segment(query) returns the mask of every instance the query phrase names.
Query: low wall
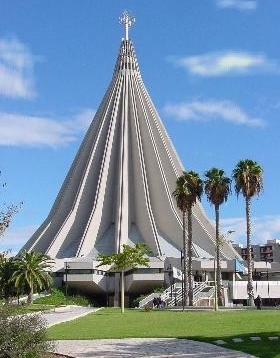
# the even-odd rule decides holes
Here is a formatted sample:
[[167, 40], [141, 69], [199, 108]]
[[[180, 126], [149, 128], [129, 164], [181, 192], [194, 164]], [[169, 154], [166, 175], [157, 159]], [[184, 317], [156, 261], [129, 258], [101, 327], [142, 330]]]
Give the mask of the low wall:
[[[254, 297], [256, 297], [259, 295], [263, 298], [271, 298], [275, 299], [276, 298], [280, 299], [280, 281], [253, 281]], [[235, 282], [230, 282], [229, 285], [229, 298], [232, 299], [240, 300], [244, 300], [248, 298], [247, 289], [247, 281], [239, 281]]]

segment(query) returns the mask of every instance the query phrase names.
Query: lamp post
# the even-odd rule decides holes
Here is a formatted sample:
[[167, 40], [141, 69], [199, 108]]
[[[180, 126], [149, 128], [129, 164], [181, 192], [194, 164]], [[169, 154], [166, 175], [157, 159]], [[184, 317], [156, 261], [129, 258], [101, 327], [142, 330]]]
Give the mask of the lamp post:
[[66, 261], [65, 266], [65, 294], [67, 298], [68, 295], [68, 270], [70, 267], [68, 263]]
[[177, 305], [177, 293], [175, 281], [175, 278], [173, 278], [174, 286], [174, 294], [175, 302], [174, 303], [176, 307]]
[[266, 273], [267, 283], [267, 287], [268, 297], [270, 296], [270, 292], [268, 291], [270, 291], [269, 282], [268, 265], [268, 260], [266, 256], [265, 260], [266, 264]]
[[170, 286], [171, 292], [171, 301], [173, 298], [173, 285], [172, 274], [173, 270], [172, 272], [172, 267], [170, 263], [168, 267], [167, 266], [167, 271], [168, 273]]
[[181, 255], [181, 271], [183, 275], [182, 276], [181, 286], [182, 298], [182, 306], [184, 311], [185, 307], [185, 289], [184, 285], [185, 279], [184, 280], [185, 274], [186, 274], [184, 269], [185, 267], [184, 263], [184, 259], [185, 259], [183, 254], [183, 250], [180, 251]]
[[237, 279], [237, 256], [235, 256], [234, 267], [235, 267], [234, 280], [236, 283]]

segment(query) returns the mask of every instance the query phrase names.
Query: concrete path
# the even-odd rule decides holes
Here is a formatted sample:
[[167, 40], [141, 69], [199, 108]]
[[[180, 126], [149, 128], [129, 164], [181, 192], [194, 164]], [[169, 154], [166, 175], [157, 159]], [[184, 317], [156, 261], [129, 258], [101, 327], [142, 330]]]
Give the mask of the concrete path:
[[57, 308], [53, 311], [42, 312], [42, 317], [46, 320], [47, 324], [48, 327], [61, 323], [73, 320], [80, 317], [84, 316], [90, 313], [96, 312], [99, 308], [86, 307], [76, 306], [68, 306], [64, 307], [61, 307]]
[[115, 358], [124, 358], [153, 357], [160, 358], [169, 357], [208, 358], [215, 358], [219, 357], [224, 358], [248, 358], [253, 356], [247, 354], [234, 351], [207, 343], [200, 342], [184, 339], [180, 339], [166, 338], [162, 339], [156, 338], [135, 338], [131, 339], [111, 339], [89, 340], [68, 340], [56, 341], [56, 353], [65, 354], [73, 357], [82, 358], [98, 357]]

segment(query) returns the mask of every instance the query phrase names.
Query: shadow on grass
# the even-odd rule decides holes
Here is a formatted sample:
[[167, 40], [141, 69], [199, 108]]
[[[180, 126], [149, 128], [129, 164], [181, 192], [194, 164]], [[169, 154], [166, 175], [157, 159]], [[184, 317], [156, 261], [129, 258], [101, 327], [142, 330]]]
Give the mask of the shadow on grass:
[[[211, 338], [199, 336], [196, 336], [189, 338], [194, 340], [216, 344], [215, 341], [220, 339], [226, 342], [226, 344], [220, 346], [231, 349], [251, 354], [257, 357], [262, 358], [280, 358], [280, 335], [279, 330], [278, 332], [260, 333], [256, 333], [252, 332], [251, 334], [243, 334], [228, 336], [223, 336], [219, 338]], [[259, 341], [252, 341], [249, 337], [259, 337], [262, 339]], [[233, 342], [234, 338], [239, 338], [243, 339], [243, 342]], [[269, 340], [269, 337], [279, 337], [278, 340]], [[188, 337], [176, 337], [181, 339], [185, 339]]]

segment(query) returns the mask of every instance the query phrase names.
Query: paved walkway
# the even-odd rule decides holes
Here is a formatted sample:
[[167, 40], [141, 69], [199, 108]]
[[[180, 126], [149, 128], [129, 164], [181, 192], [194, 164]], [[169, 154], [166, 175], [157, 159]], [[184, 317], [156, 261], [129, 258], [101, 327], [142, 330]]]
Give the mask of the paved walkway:
[[183, 339], [163, 338], [165, 339], [153, 338], [146, 339], [138, 338], [134, 338], [132, 339], [111, 339], [89, 340], [68, 340], [56, 341], [56, 353], [65, 354], [73, 357], [82, 358], [98, 357], [115, 358], [157, 357], [156, 358], [170, 357], [207, 358], [245, 358], [254, 357], [247, 354], [234, 351], [221, 347], [206, 343]]
[[87, 307], [75, 306], [67, 306], [65, 307], [60, 307], [53, 311], [42, 312], [42, 317], [47, 321], [47, 325], [48, 327], [61, 323], [73, 320], [80, 317], [84, 316], [90, 313], [97, 312], [98, 308]]

